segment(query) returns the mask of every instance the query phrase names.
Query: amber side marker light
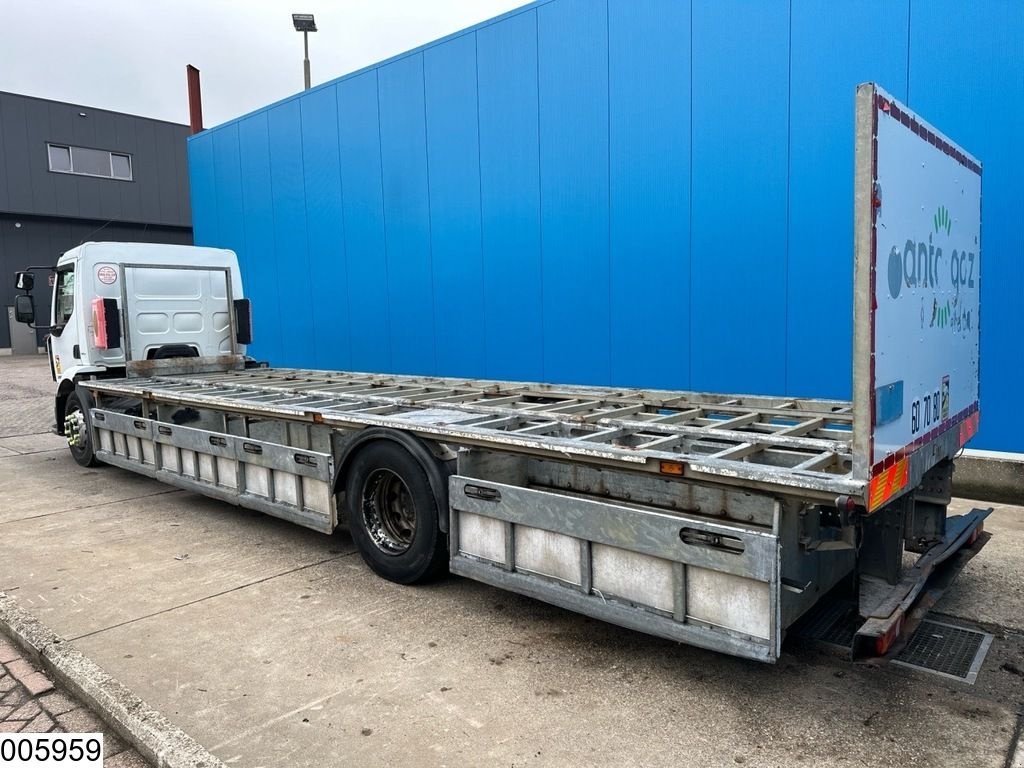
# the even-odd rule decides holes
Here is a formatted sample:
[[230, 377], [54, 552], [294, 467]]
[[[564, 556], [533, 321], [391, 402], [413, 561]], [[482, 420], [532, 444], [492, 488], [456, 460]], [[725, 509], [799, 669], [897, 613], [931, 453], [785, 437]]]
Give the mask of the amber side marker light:
[[660, 473], [681, 476], [684, 474], [685, 465], [681, 462], [667, 461], [660, 461]]

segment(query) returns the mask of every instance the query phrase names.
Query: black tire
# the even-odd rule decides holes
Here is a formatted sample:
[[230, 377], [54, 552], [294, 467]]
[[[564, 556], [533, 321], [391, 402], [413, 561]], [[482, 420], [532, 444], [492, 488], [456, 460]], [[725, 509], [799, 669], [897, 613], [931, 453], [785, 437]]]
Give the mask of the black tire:
[[71, 392], [66, 400], [64, 413], [65, 419], [77, 413], [81, 413], [83, 419], [86, 419], [77, 444], [73, 446], [69, 445], [69, 449], [75, 461], [83, 467], [94, 467], [101, 463], [96, 457], [92, 443], [87, 418], [87, 412], [80, 402], [77, 392]]
[[354, 543], [368, 566], [381, 577], [400, 584], [411, 584], [426, 581], [443, 574], [447, 569], [448, 551], [446, 536], [440, 531], [438, 505], [423, 467], [405, 448], [390, 440], [381, 440], [366, 445], [353, 457], [348, 467], [345, 489], [349, 524]]

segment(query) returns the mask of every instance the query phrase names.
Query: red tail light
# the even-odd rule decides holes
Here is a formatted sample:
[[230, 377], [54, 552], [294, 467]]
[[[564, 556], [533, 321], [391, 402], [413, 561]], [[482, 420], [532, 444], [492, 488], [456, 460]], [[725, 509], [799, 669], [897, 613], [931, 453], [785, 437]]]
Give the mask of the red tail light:
[[889, 650], [893, 643], [900, 635], [903, 626], [904, 618], [902, 614], [882, 635], [876, 638], [875, 650], [878, 657], [884, 656]]

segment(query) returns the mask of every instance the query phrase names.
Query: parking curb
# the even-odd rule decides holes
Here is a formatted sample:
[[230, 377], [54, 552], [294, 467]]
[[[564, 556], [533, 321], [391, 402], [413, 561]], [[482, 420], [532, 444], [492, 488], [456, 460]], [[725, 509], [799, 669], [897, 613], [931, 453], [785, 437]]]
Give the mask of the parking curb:
[[55, 680], [67, 689], [100, 717], [121, 737], [157, 768], [228, 768], [225, 764], [114, 678], [57, 634], [17, 604], [14, 598], [0, 591], [0, 634], [6, 635]]

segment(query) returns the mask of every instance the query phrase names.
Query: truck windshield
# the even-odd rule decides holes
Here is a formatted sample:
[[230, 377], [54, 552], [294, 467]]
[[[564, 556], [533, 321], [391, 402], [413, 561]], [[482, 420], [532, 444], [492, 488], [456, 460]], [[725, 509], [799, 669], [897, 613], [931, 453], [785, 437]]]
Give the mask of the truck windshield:
[[75, 273], [73, 269], [58, 271], [55, 295], [54, 318], [54, 325], [61, 327], [65, 326], [73, 314], [74, 306]]

